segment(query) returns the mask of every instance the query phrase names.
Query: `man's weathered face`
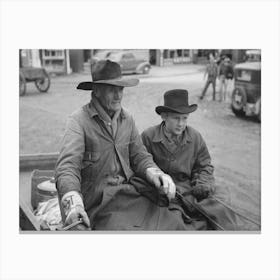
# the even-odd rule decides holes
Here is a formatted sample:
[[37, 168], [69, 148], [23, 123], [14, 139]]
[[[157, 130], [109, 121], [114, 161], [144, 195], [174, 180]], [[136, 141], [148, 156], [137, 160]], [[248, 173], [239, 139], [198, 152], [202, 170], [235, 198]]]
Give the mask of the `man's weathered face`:
[[103, 84], [99, 84], [97, 88], [96, 95], [104, 109], [110, 113], [114, 113], [115, 112], [121, 108], [121, 103], [123, 95], [123, 87], [110, 85]]
[[187, 125], [187, 121], [189, 114], [183, 114], [175, 113], [167, 112], [169, 113], [164, 113], [162, 114], [162, 118], [165, 122], [165, 126], [168, 132], [174, 135], [178, 136], [182, 134], [185, 129]]

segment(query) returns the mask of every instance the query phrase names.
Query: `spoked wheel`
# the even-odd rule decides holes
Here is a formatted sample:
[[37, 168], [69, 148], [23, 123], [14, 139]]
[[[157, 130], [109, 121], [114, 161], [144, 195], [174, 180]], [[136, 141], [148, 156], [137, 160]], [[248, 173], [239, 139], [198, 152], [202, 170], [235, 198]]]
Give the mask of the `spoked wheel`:
[[39, 79], [38, 78], [35, 82], [35, 84], [37, 88], [40, 92], [47, 92], [50, 86], [50, 79], [49, 75], [45, 72], [45, 76], [43, 78]]
[[25, 78], [21, 72], [19, 75], [19, 95], [21, 96], [25, 95], [26, 91], [26, 82]]
[[231, 104], [231, 108], [235, 115], [238, 116], [245, 116], [245, 113], [243, 109], [246, 104], [247, 100], [246, 94], [244, 89], [242, 88], [236, 88], [233, 90]]

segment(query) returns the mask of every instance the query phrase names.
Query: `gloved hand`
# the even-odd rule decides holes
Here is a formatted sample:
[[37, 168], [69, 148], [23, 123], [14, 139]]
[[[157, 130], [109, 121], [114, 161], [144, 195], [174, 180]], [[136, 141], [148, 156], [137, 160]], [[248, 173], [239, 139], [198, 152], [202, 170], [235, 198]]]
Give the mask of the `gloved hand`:
[[81, 197], [78, 192], [74, 191], [70, 191], [63, 196], [61, 200], [62, 207], [66, 217], [64, 224], [64, 226], [67, 226], [72, 224], [80, 220], [81, 219], [83, 223], [79, 224], [72, 228], [70, 229], [73, 230], [89, 230], [90, 228], [90, 222], [86, 212], [85, 213], [83, 202]]
[[192, 190], [191, 189], [191, 194], [196, 198], [197, 198], [198, 201], [200, 201], [208, 197], [210, 193], [210, 188], [208, 186], [200, 185], [198, 186], [194, 186]]
[[150, 167], [152, 168], [147, 168], [146, 172], [146, 176], [149, 182], [150, 182], [156, 186], [158, 188], [163, 190], [163, 191], [167, 196], [169, 200], [175, 198], [176, 191], [176, 187], [171, 177], [167, 174], [166, 174], [159, 169], [158, 168], [154, 168]]

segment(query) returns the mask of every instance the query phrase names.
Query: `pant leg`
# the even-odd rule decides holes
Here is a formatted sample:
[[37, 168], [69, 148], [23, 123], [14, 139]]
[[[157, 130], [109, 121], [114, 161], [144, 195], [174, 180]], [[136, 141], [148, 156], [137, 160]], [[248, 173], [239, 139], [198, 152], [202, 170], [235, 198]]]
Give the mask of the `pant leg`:
[[223, 85], [223, 81], [221, 75], [219, 78], [219, 88], [220, 102], [222, 99], [222, 95]]
[[228, 79], [225, 79], [224, 86], [224, 101], [227, 101], [227, 89], [229, 81]]
[[224, 100], [225, 90], [226, 85], [225, 82], [226, 84], [225, 76], [223, 75], [221, 75], [219, 81], [220, 79], [219, 91], [220, 101]]
[[204, 97], [209, 86], [211, 82], [208, 78], [205, 85], [205, 86], [202, 92], [201, 97]]
[[216, 79], [215, 77], [212, 81], [213, 91], [213, 100], [215, 100], [216, 90]]

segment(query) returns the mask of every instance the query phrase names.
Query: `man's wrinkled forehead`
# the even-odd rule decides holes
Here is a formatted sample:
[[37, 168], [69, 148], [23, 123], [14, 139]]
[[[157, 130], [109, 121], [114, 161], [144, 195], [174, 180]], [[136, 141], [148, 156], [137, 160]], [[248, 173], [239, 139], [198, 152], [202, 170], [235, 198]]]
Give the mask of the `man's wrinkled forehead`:
[[100, 91], [104, 90], [102, 91], [114, 91], [118, 89], [121, 90], [125, 87], [113, 85], [107, 84], [95, 84], [96, 89], [100, 90]]
[[175, 117], [187, 117], [190, 115], [188, 113], [184, 114], [184, 113], [168, 112], [163, 113], [161, 114], [166, 114], [166, 116]]

